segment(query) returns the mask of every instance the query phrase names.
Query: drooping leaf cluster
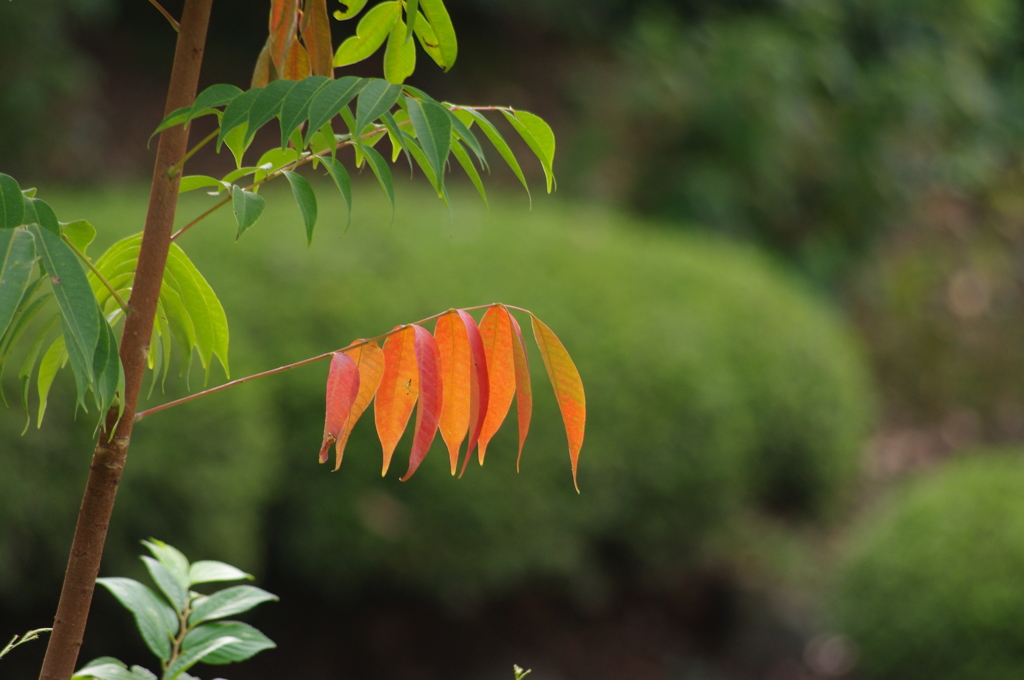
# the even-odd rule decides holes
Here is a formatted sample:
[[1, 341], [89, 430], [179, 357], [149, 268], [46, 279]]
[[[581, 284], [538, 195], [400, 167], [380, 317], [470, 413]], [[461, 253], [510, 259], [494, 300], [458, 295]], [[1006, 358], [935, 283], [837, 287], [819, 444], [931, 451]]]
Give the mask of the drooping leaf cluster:
[[[473, 157], [481, 170], [489, 169], [483, 147], [472, 128], [475, 124], [529, 192], [521, 166], [501, 131], [484, 115], [483, 110], [499, 110], [538, 158], [545, 173], [547, 191], [554, 189], [553, 162], [556, 142], [550, 126], [536, 114], [507, 107], [468, 107], [437, 101], [420, 90], [379, 79], [348, 76], [336, 79], [315, 75], [299, 81], [276, 80], [263, 87], [244, 91], [232, 85], [217, 84], [199, 93], [193, 106], [171, 112], [154, 133], [208, 115], [217, 115], [219, 124], [215, 137], [218, 150], [225, 145], [235, 157], [237, 169], [220, 178], [198, 175], [184, 176], [179, 187], [182, 192], [205, 188], [228, 195], [222, 202], [231, 201], [240, 235], [260, 217], [266, 202], [258, 194], [259, 187], [270, 178], [286, 176], [303, 217], [308, 239], [312, 238], [317, 216], [316, 198], [307, 180], [294, 171], [303, 164], [323, 165], [351, 209], [352, 195], [350, 174], [338, 158], [338, 148], [349, 146], [354, 149], [356, 167], [369, 166], [393, 206], [394, 198], [392, 175], [386, 159], [375, 147], [386, 137], [391, 144], [390, 161], [394, 163], [404, 154], [411, 167], [418, 166], [445, 203], [449, 202], [444, 178], [453, 155], [485, 201], [487, 196]], [[243, 158], [257, 131], [276, 119], [280, 129], [281, 146], [265, 152], [255, 165], [243, 165]], [[335, 133], [336, 119], [340, 117], [348, 132]]]
[[[462, 468], [464, 472], [475, 447], [482, 466], [489, 443], [500, 427], [516, 397], [519, 434], [518, 462], [530, 425], [533, 399], [526, 346], [519, 323], [503, 304], [489, 305], [479, 325], [466, 310], [451, 310], [438, 316], [433, 335], [419, 324], [400, 325], [387, 335], [382, 350], [376, 340], [361, 340], [333, 354], [327, 384], [325, 427], [319, 460], [326, 463], [331, 445], [335, 447], [335, 471], [340, 467], [346, 443], [355, 424], [373, 399], [375, 424], [383, 449], [383, 471], [385, 475], [415, 406], [416, 416], [408, 469], [401, 481], [409, 480], [425, 457], [439, 429], [448, 448], [452, 475], [456, 473], [461, 444], [467, 441]], [[556, 396], [566, 430], [574, 482], [585, 429], [586, 410], [583, 386], [573, 360], [553, 332], [529, 311], [534, 336]]]
[[[254, 578], [236, 567], [217, 561], [200, 561], [190, 564], [182, 552], [156, 539], [143, 542], [153, 556], [140, 557], [163, 597], [136, 580], [119, 577], [98, 578], [97, 582], [108, 590], [134, 615], [137, 627], [147, 646], [161, 661], [161, 680], [197, 680], [186, 672], [197, 663], [224, 664], [246, 660], [261, 651], [277, 646], [257, 629], [243, 622], [221, 620], [251, 609], [261, 603], [279, 599], [274, 595], [257, 587], [245, 585], [229, 587], [207, 596], [191, 590], [194, 585]], [[157, 680], [158, 676], [140, 665], [130, 667], [113, 657], [100, 657], [89, 662], [71, 677], [80, 680]]]

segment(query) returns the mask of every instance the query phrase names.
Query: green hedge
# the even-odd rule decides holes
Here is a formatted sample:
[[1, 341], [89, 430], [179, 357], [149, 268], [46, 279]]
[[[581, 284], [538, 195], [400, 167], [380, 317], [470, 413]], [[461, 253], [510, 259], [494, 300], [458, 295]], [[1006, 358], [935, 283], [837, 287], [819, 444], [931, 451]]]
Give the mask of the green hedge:
[[863, 677], [877, 680], [918, 677], [933, 680], [1002, 680], [1024, 676], [1024, 449], [977, 452], [944, 465], [940, 470], [909, 484], [858, 529], [842, 571], [835, 601], [837, 624], [859, 645]]
[[[614, 214], [539, 198], [530, 213], [525, 202], [493, 197], [489, 213], [472, 197], [456, 192], [454, 219], [437, 200], [412, 187], [398, 187], [399, 209], [393, 222], [371, 186], [358, 186], [353, 226], [343, 238], [344, 206], [323, 188], [315, 245], [307, 250], [297, 211], [286, 194], [268, 192], [269, 208], [237, 244], [227, 213], [180, 240], [221, 296], [231, 322], [233, 375], [297, 360], [445, 309], [500, 301], [532, 309], [557, 332], [576, 360], [588, 392], [588, 429], [580, 464], [580, 496], [573, 491], [562, 425], [538, 355], [532, 354], [536, 407], [520, 475], [515, 475], [515, 425], [510, 421], [489, 448], [486, 467], [471, 466], [462, 480], [452, 480], [440, 438], [415, 478], [398, 484], [409, 443], [400, 444], [390, 475], [381, 480], [379, 447], [369, 412], [354, 432], [340, 473], [314, 463], [322, 430], [325, 365], [312, 366], [154, 416], [137, 427], [116, 526], [139, 537], [154, 534], [190, 551], [259, 568], [262, 545], [282, 571], [335, 593], [381, 578], [455, 601], [477, 598], [523, 579], [570, 576], [581, 591], [597, 592], [610, 567], [656, 573], [685, 566], [715, 528], [753, 507], [815, 517], [827, 512], [852, 471], [869, 423], [870, 395], [861, 354], [836, 315], [767, 259], [752, 250], [695, 235], [663, 235]], [[60, 214], [90, 214], [100, 227], [138, 220], [118, 206], [128, 197], [116, 194], [53, 200]], [[183, 216], [199, 210], [195, 202], [186, 200]], [[225, 543], [211, 554], [201, 547]]]

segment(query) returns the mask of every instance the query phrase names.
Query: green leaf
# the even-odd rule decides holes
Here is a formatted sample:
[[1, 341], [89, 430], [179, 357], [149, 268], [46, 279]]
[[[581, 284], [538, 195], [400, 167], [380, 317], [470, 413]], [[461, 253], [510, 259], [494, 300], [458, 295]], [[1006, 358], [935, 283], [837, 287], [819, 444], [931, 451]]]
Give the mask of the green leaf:
[[546, 178], [547, 192], [551, 194], [554, 178], [552, 168], [555, 151], [555, 138], [553, 132], [548, 124], [538, 116], [526, 111], [515, 111], [514, 115], [502, 109], [503, 114], [521, 136], [541, 162]]
[[238, 179], [255, 173], [259, 168], [256, 166], [248, 166], [244, 167], [240, 167], [221, 178], [220, 182], [222, 185], [226, 183], [231, 184], [237, 182]]
[[245, 152], [249, 146], [246, 143], [246, 135], [249, 123], [245, 122], [236, 127], [224, 137], [224, 143], [232, 153], [236, 163], [236, 168], [241, 169]]
[[466, 123], [454, 112], [446, 106], [444, 106], [452, 125], [452, 134], [456, 139], [464, 141], [475, 154], [480, 164], [481, 169], [489, 169], [481, 145]]
[[189, 598], [187, 590], [183, 587], [166, 566], [154, 558], [145, 555], [141, 557], [154, 581], [174, 607], [177, 612], [183, 612]]
[[244, 92], [235, 85], [227, 84], [214, 84], [202, 91], [196, 98], [189, 112], [187, 120], [191, 120], [195, 118], [203, 112], [213, 108], [228, 104]]
[[408, 149], [425, 176], [437, 193], [440, 198], [444, 196], [443, 185], [439, 183], [438, 178], [430, 164], [423, 150], [417, 142], [412, 136], [407, 134], [406, 141]]
[[257, 629], [245, 623], [233, 621], [210, 623], [196, 627], [185, 636], [181, 647], [186, 651], [216, 638], [228, 636], [235, 638], [239, 641], [223, 647], [202, 659], [205, 664], [224, 664], [243, 661], [262, 651], [276, 647], [275, 643]]
[[0, 338], [5, 334], [12, 321], [25, 293], [29, 286], [36, 259], [35, 238], [26, 228], [0, 230]]
[[246, 146], [250, 143], [257, 131], [264, 125], [277, 116], [281, 110], [284, 99], [295, 86], [296, 81], [288, 80], [277, 80], [268, 84], [260, 93], [253, 102], [249, 110], [248, 123], [246, 138]]
[[438, 46], [442, 59], [442, 67], [447, 71], [455, 64], [457, 53], [457, 43], [455, 31], [450, 18], [442, 0], [420, 0], [420, 6], [430, 26], [433, 30], [438, 42]]
[[346, 169], [342, 163], [333, 158], [325, 157], [321, 159], [325, 168], [337, 186], [345, 201], [347, 208], [347, 217], [346, 230], [350, 224], [351, 216], [352, 195], [350, 178]]
[[330, 82], [335, 82], [323, 76], [310, 76], [295, 84], [282, 103], [280, 114], [281, 140], [281, 147], [287, 146], [288, 141], [292, 134], [308, 117], [311, 103], [320, 89]]
[[[336, 156], [337, 146], [337, 140], [335, 136], [330, 122], [327, 122], [314, 134], [309, 147], [310, 152], [314, 154], [313, 167], [315, 169], [323, 153], [329, 151], [332, 159]], [[345, 106], [344, 111], [349, 110]], [[300, 137], [300, 146], [301, 144], [301, 135]]]
[[476, 169], [464, 148], [459, 141], [454, 141], [451, 149], [454, 155], [467, 174], [481, 196], [487, 206], [488, 202], [482, 181]]
[[266, 205], [266, 200], [252, 192], [245, 190], [235, 184], [232, 188], [233, 209], [238, 229], [236, 240], [246, 230], [254, 224], [262, 213]]
[[229, 332], [227, 319], [220, 301], [208, 283], [184, 252], [176, 244], [172, 244], [168, 254], [167, 273], [172, 277], [174, 289], [181, 295], [181, 299], [193, 323], [195, 332], [195, 340], [201, 362], [209, 377], [211, 357], [216, 354], [224, 369], [226, 375], [230, 375], [228, 360]]
[[[54, 295], [61, 313], [63, 334], [78, 388], [78, 403], [84, 405], [84, 393], [93, 386], [95, 377], [93, 369], [94, 354], [100, 338], [101, 328], [96, 299], [88, 280], [76, 256], [60, 237], [33, 224], [31, 228], [36, 239], [36, 246], [49, 277]], [[35, 208], [38, 215], [42, 213], [41, 206], [37, 204]]]
[[189, 579], [190, 585], [201, 583], [237, 580], [254, 580], [253, 576], [233, 566], [220, 561], [202, 560], [192, 564], [189, 570]]
[[22, 434], [27, 430], [30, 424], [30, 414], [28, 402], [29, 388], [33, 369], [42, 347], [46, 341], [50, 331], [58, 318], [53, 316], [40, 330], [21, 367], [18, 376], [21, 383], [21, 392], [22, 404], [27, 416], [25, 425]]
[[[124, 381], [123, 369], [118, 354], [117, 340], [110, 326], [98, 308], [96, 310], [101, 328], [100, 337], [93, 358], [93, 368], [95, 379], [93, 390], [96, 404], [101, 420], [107, 408], [111, 406], [119, 390], [123, 395]], [[119, 410], [119, 418], [123, 408], [123, 402]]]
[[188, 121], [193, 108], [192, 106], [188, 106], [177, 109], [168, 114], [150, 136], [149, 141], [155, 136], [166, 129], [183, 124]]
[[193, 322], [183, 302], [180, 294], [168, 281], [173, 279], [173, 275], [165, 273], [164, 284], [161, 289], [160, 302], [166, 313], [170, 331], [172, 336], [182, 353], [180, 375], [186, 374], [191, 366], [192, 351], [196, 344], [196, 336]]
[[[13, 347], [24, 331], [27, 325], [48, 299], [52, 297], [52, 293], [46, 293], [28, 302], [39, 288], [46, 277], [42, 275], [30, 284], [24, 293], [21, 301], [18, 305], [14, 318], [5, 334], [0, 335], [0, 374], [1, 376], [6, 361]], [[53, 315], [54, 320], [59, 319], [59, 312]]]
[[26, 225], [37, 224], [54, 235], [60, 237], [61, 232], [59, 223], [55, 214], [50, 206], [41, 199], [25, 198], [25, 216], [24, 221]]
[[0, 173], [0, 229], [13, 228], [23, 225], [25, 209], [25, 198], [17, 181], [12, 176]]
[[312, 100], [309, 106], [309, 125], [305, 142], [307, 146], [313, 134], [337, 115], [346, 104], [362, 91], [368, 81], [364, 79], [350, 76], [345, 77], [332, 81], [321, 89]]
[[344, 20], [349, 19], [357, 15], [363, 8], [366, 4], [367, 0], [340, 0], [341, 4], [347, 8], [345, 11], [335, 11], [333, 15], [337, 20]]
[[292, 148], [283, 148], [275, 147], [267, 151], [260, 159], [257, 163], [257, 169], [253, 178], [253, 182], [258, 184], [264, 181], [272, 173], [300, 159], [300, 152]]
[[169, 570], [170, 575], [174, 578], [181, 588], [186, 589], [191, 585], [189, 580], [190, 564], [185, 555], [175, 548], [158, 539], [142, 540], [141, 542], [154, 557]]
[[249, 113], [256, 99], [264, 88], [255, 88], [244, 92], [233, 99], [224, 112], [216, 145], [218, 152], [227, 135], [240, 126], [247, 123], [249, 119]]
[[[402, 91], [402, 86], [379, 79], [372, 79], [361, 91], [358, 98], [353, 136], [358, 138], [365, 126], [371, 123], [395, 105]], [[357, 138], [357, 143], [362, 143]]]
[[478, 122], [479, 126], [505, 161], [513, 171], [530, 197], [529, 188], [517, 160], [498, 130], [490, 121], [479, 112], [471, 109], [460, 109], [470, 115]]
[[97, 680], [139, 680], [143, 677], [127, 669], [126, 665], [118, 661], [114, 660], [104, 663], [97, 663], [98, 660], [90, 663], [72, 675], [72, 680], [79, 679], [93, 678]]
[[414, 27], [414, 31], [421, 47], [428, 56], [439, 66], [444, 69], [446, 68], [444, 57], [439, 47], [439, 42], [433, 29], [422, 13], [418, 12], [416, 22]]
[[[179, 185], [179, 193], [184, 193], [201, 188], [212, 187], [216, 187], [220, 192], [224, 187], [224, 182], [213, 177], [201, 175], [192, 175], [183, 177], [182, 178]], [[229, 183], [234, 180], [227, 180]]]
[[194, 626], [202, 622], [226, 617], [246, 611], [264, 602], [278, 600], [277, 596], [254, 586], [241, 585], [227, 588], [209, 596], [197, 598], [193, 603], [193, 610], [188, 620], [189, 626]]
[[97, 232], [94, 226], [86, 220], [78, 220], [68, 223], [61, 223], [61, 230], [64, 236], [80, 251], [85, 255], [88, 247], [95, 238]]
[[289, 182], [296, 202], [302, 215], [307, 235], [308, 245], [311, 245], [313, 233], [317, 218], [317, 204], [314, 192], [306, 179], [297, 173], [289, 171], [283, 172]]
[[[407, 147], [406, 140], [396, 119], [390, 112], [385, 112], [381, 118], [384, 123], [393, 147], [392, 162], [397, 161], [399, 153], [404, 152], [410, 164], [410, 170], [412, 161], [410, 153]], [[403, 109], [398, 113], [404, 113]]]
[[389, 35], [395, 23], [400, 19], [402, 6], [401, 2], [395, 0], [378, 4], [363, 16], [357, 27], [356, 35], [348, 38], [341, 44], [335, 54], [334, 61], [334, 67], [340, 67], [359, 62], [369, 57], [382, 45]]
[[394, 193], [391, 173], [387, 163], [383, 157], [375, 150], [367, 145], [362, 148], [369, 165], [385, 192], [388, 198], [392, 208], [392, 220], [394, 217]]
[[408, 43], [414, 31], [418, 16], [421, 16], [418, 11], [419, 0], [406, 0], [406, 8], [405, 8], [408, 25], [403, 38], [403, 42]]
[[415, 43], [406, 40], [406, 24], [399, 18], [394, 24], [389, 35], [384, 55], [383, 68], [385, 77], [389, 82], [399, 84], [412, 75], [415, 69], [416, 59]]
[[220, 649], [232, 644], [241, 642], [237, 637], [223, 636], [195, 646], [177, 658], [165, 672], [162, 680], [173, 680], [183, 675], [185, 671]]
[[433, 101], [422, 101], [407, 96], [405, 100], [411, 122], [416, 133], [416, 137], [437, 179], [439, 192], [443, 181], [445, 165], [450, 150], [452, 125], [445, 108]]
[[42, 358], [37, 376], [37, 389], [39, 400], [37, 419], [37, 428], [41, 427], [48, 401], [48, 393], [57, 372], [64, 362], [67, 355], [65, 351], [65, 341], [63, 336], [58, 336], [50, 346]]
[[148, 648], [160, 659], [165, 661], [170, 659], [172, 646], [171, 641], [178, 631], [179, 624], [178, 617], [170, 606], [164, 602], [148, 587], [134, 580], [120, 577], [97, 578], [96, 582], [106, 588], [134, 615], [137, 626]]

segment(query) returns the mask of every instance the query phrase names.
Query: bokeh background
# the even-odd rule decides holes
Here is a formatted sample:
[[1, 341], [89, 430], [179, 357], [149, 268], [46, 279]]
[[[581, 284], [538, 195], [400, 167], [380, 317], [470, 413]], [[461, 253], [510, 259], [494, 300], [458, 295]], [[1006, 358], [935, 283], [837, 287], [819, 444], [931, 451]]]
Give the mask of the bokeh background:
[[[238, 376], [317, 354], [447, 308], [501, 301], [532, 309], [555, 329], [576, 359], [587, 389], [590, 420], [575, 495], [559, 417], [534, 354], [535, 415], [520, 474], [515, 475], [515, 434], [504, 430], [489, 448], [488, 463], [453, 481], [439, 445], [410, 483], [379, 477], [379, 447], [369, 417], [356, 429], [339, 473], [317, 465], [326, 366], [311, 366], [156, 415], [137, 426], [102, 573], [143, 578], [139, 539], [160, 537], [195, 559], [222, 559], [253, 572], [259, 585], [282, 596], [248, 618], [280, 645], [237, 668], [197, 668], [199, 677], [416, 680], [510, 678], [512, 663], [531, 668], [537, 680], [763, 680], [1019, 678], [1024, 670], [1024, 2], [1005, 0], [447, 0], [460, 41], [460, 60], [447, 75], [424, 59], [410, 83], [457, 104], [506, 104], [542, 115], [556, 131], [558, 193], [545, 196], [539, 164], [526, 163], [533, 208], [511, 174], [494, 163], [488, 208], [454, 175], [451, 215], [420, 179], [398, 181], [395, 217], [374, 182], [357, 177], [352, 222], [330, 185], [317, 185], [322, 217], [311, 248], [287, 189], [267, 187], [268, 212], [237, 244], [229, 214], [219, 214], [180, 241], [221, 297], [231, 323], [231, 374]], [[0, 4], [0, 169], [39, 191], [63, 219], [89, 218], [101, 231], [92, 253], [141, 228], [152, 155], [145, 142], [160, 118], [175, 34], [145, 0], [14, 0]], [[91, 450], [92, 416], [73, 413], [70, 376], [59, 376], [43, 428], [25, 427], [14, 370], [2, 382], [12, 408], [0, 411], [0, 638], [51, 622]], [[217, 0], [201, 85], [227, 81], [245, 87], [266, 33], [267, 3]], [[125, 610], [99, 592], [81, 659], [107, 654], [152, 667]], [[44, 647], [35, 641], [2, 660], [3, 677], [34, 678]], [[197, 372], [152, 390], [152, 406], [199, 386], [204, 377]], [[231, 157], [199, 155], [190, 171], [213, 174], [233, 169]], [[183, 221], [203, 211], [211, 198], [187, 194], [178, 212]], [[373, 59], [346, 72], [379, 76]], [[354, 30], [351, 23], [335, 23], [335, 45]]]

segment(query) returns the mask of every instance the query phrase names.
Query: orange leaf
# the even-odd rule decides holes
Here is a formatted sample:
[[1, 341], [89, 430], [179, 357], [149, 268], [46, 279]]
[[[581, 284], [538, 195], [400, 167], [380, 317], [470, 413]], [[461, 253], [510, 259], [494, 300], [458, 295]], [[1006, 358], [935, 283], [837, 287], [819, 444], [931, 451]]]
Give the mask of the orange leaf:
[[388, 337], [383, 347], [384, 367], [381, 384], [376, 393], [374, 406], [376, 427], [383, 449], [383, 463], [382, 476], [387, 472], [393, 453], [406, 427], [419, 393], [419, 383], [415, 347], [415, 332], [412, 327], [406, 326], [399, 332]]
[[254, 71], [251, 83], [252, 88], [264, 87], [269, 83], [271, 75], [270, 70], [270, 37], [267, 41], [259, 54]]
[[326, 398], [326, 415], [322, 446], [319, 455], [319, 463], [326, 462], [330, 446], [338, 440], [348, 418], [359, 390], [360, 377], [358, 367], [351, 357], [341, 352], [334, 352], [332, 359], [327, 383]]
[[512, 336], [512, 342], [516, 387], [516, 394], [519, 435], [519, 447], [516, 467], [518, 472], [523, 447], [529, 428], [532, 415], [532, 391], [526, 347], [520, 326], [513, 315], [509, 314], [513, 331]]
[[502, 306], [492, 306], [487, 309], [480, 323], [480, 332], [483, 342], [490, 388], [488, 404], [480, 435], [478, 454], [480, 464], [483, 464], [488, 443], [500, 427], [506, 416], [515, 393], [516, 387], [512, 341], [510, 315]]
[[311, 74], [309, 58], [306, 51], [296, 37], [292, 42], [286, 57], [282, 74], [282, 79], [289, 80], [298, 81], [310, 76]]
[[582, 383], [578, 371], [565, 348], [554, 333], [547, 326], [531, 313], [532, 326], [537, 343], [556, 396], [562, 416], [566, 431], [575, 487], [579, 491], [576, 479], [578, 456], [583, 442], [586, 416], [585, 396]]
[[329, 77], [333, 77], [333, 53], [328, 13], [326, 0], [306, 0], [303, 18], [301, 24], [302, 39], [309, 57], [312, 74]]
[[359, 374], [359, 389], [349, 414], [335, 445], [336, 457], [335, 471], [340, 468], [345, 446], [355, 424], [368, 406], [380, 384], [384, 368], [384, 355], [375, 341], [364, 345], [343, 351], [346, 355], [350, 356], [357, 366]]
[[295, 35], [297, 19], [297, 5], [300, 0], [272, 0], [269, 25], [270, 58], [278, 73], [285, 73], [284, 65]]
[[465, 471], [471, 454], [478, 441], [488, 407], [490, 390], [486, 358], [483, 343], [478, 326], [472, 316], [462, 310], [457, 310], [464, 323], [469, 340], [472, 360], [471, 365], [471, 390], [469, 439], [465, 458], [460, 473], [460, 477]]
[[436, 323], [434, 337], [440, 351], [441, 371], [444, 397], [440, 423], [441, 433], [449, 451], [452, 476], [456, 471], [460, 447], [467, 434], [470, 422], [472, 378], [471, 352], [468, 332], [462, 319], [456, 311], [452, 310], [440, 317]]
[[415, 352], [418, 368], [420, 392], [412, 447], [410, 455], [409, 468], [400, 481], [406, 481], [411, 477], [427, 454], [436, 434], [443, 405], [443, 384], [441, 378], [441, 361], [439, 349], [432, 335], [421, 326], [413, 325], [415, 341]]

